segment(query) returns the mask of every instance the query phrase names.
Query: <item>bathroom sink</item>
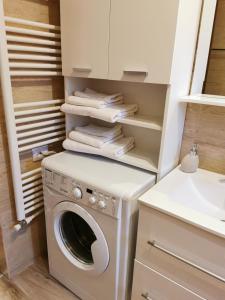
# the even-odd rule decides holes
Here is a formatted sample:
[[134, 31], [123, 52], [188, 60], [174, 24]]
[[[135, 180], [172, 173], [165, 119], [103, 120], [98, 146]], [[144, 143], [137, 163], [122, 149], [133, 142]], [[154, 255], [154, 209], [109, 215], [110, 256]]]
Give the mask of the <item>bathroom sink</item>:
[[225, 237], [225, 175], [215, 173], [201, 169], [199, 169], [194, 173], [185, 173], [180, 170], [180, 167], [177, 167], [157, 184], [140, 198], [140, 201], [154, 208], [175, 216], [188, 222], [214, 232]]

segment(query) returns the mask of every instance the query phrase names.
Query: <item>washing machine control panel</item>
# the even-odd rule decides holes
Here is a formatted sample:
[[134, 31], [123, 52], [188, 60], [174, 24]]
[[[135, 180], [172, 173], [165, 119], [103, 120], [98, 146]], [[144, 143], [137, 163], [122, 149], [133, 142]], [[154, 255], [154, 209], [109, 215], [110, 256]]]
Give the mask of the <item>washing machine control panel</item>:
[[94, 187], [87, 186], [84, 184], [77, 181], [72, 178], [63, 175], [53, 171], [45, 169], [44, 173], [44, 177], [45, 185], [49, 186], [58, 192], [70, 198], [74, 201], [81, 205], [87, 206], [104, 214], [109, 215], [113, 217], [118, 217], [120, 212], [121, 200], [113, 196], [102, 191], [98, 190]]

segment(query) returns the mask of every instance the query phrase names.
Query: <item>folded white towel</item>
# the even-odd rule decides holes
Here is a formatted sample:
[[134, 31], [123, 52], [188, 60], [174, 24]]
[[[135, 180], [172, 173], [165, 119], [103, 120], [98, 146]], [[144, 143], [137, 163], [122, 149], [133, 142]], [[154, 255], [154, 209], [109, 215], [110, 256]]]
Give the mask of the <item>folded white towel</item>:
[[113, 127], [107, 127], [99, 126], [94, 124], [90, 124], [88, 125], [80, 127], [78, 125], [75, 129], [76, 131], [90, 135], [101, 137], [108, 137], [112, 138], [121, 134], [122, 132], [122, 126], [119, 124], [117, 124]]
[[125, 137], [127, 138], [122, 138], [115, 142], [110, 144], [107, 144], [101, 148], [97, 148], [77, 142], [72, 140], [68, 138], [63, 142], [63, 148], [67, 150], [79, 152], [91, 154], [104, 156], [110, 158], [115, 158], [119, 157], [123, 155], [134, 147], [134, 138], [132, 137]]
[[74, 105], [89, 107], [91, 107], [99, 109], [107, 107], [110, 107], [116, 104], [121, 104], [123, 103], [122, 98], [120, 100], [119, 98], [114, 101], [110, 102], [105, 101], [105, 100], [90, 98], [88, 98], [80, 96], [70, 96], [66, 99], [66, 103]]
[[73, 105], [66, 103], [61, 106], [61, 111], [65, 112], [66, 113], [78, 115], [87, 116], [113, 123], [120, 119], [130, 115], [132, 115], [137, 111], [138, 107], [136, 104], [131, 104], [127, 105], [123, 104], [119, 105], [114, 105], [116, 106], [106, 108], [98, 109], [90, 107], [88, 107]]
[[92, 98], [102, 100], [108, 103], [116, 102], [116, 101], [124, 99], [121, 93], [111, 94], [109, 94], [99, 93], [94, 90], [87, 88], [83, 91], [85, 92], [75, 91], [74, 94], [75, 96], [87, 98]]
[[102, 137], [90, 135], [76, 131], [72, 131], [69, 133], [69, 137], [70, 139], [80, 143], [86, 144], [96, 148], [100, 148], [107, 144], [114, 142], [119, 139], [123, 137], [123, 135], [121, 134], [114, 137]]

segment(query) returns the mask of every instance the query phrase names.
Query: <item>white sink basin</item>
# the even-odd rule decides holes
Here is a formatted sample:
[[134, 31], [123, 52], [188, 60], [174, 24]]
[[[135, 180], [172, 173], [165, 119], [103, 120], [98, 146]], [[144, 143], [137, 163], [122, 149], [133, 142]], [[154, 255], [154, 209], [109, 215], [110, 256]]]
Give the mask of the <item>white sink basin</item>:
[[225, 175], [223, 175], [200, 169], [195, 173], [185, 173], [180, 170], [180, 166], [171, 172], [156, 185], [142, 196], [139, 200], [150, 206], [173, 215], [186, 221], [199, 226], [221, 234], [225, 237]]

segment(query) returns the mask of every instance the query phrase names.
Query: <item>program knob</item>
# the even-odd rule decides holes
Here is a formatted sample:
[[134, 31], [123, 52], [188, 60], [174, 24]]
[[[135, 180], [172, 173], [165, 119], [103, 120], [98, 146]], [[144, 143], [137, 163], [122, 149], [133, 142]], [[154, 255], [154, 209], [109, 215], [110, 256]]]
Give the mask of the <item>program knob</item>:
[[76, 199], [81, 199], [82, 197], [82, 192], [80, 188], [78, 187], [76, 187], [73, 189], [73, 193]]
[[98, 203], [98, 207], [101, 209], [105, 209], [106, 208], [106, 204], [104, 200], [100, 200]]
[[97, 200], [95, 196], [90, 196], [89, 199], [89, 203], [93, 205], [97, 202]]

